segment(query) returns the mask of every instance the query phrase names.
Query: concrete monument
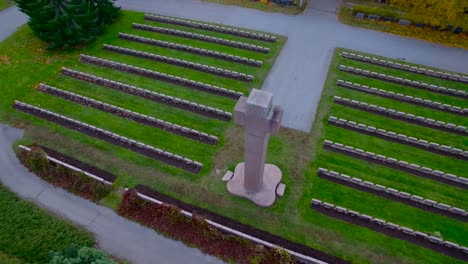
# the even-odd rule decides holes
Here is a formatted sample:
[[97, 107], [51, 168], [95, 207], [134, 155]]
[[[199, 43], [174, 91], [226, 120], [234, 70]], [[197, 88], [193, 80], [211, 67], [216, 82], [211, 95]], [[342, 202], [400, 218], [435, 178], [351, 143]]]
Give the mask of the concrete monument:
[[[245, 127], [244, 157], [245, 162], [239, 163], [236, 167], [232, 177], [227, 184], [227, 189], [231, 194], [249, 199], [256, 204], [263, 207], [271, 206], [275, 202], [277, 188], [281, 183], [282, 174], [280, 170], [277, 166], [270, 164], [265, 164], [266, 152], [270, 134], [279, 132], [283, 111], [282, 107], [272, 105], [273, 94], [261, 90], [253, 89], [248, 98], [244, 97], [240, 98], [235, 107], [234, 114], [234, 119], [235, 123]], [[280, 189], [284, 192], [284, 184]]]

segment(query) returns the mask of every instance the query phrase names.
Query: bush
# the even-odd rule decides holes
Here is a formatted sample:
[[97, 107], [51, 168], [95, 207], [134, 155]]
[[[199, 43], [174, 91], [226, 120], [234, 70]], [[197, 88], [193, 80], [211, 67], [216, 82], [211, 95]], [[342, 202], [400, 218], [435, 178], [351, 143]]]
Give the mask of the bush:
[[0, 185], [0, 264], [36, 263], [49, 263], [51, 257], [49, 253], [52, 251], [59, 251], [73, 243], [81, 246], [91, 246], [95, 243], [91, 234], [74, 226], [68, 222], [53, 216], [30, 202], [20, 199]]
[[49, 44], [49, 49], [54, 49], [62, 47], [69, 47], [90, 42], [94, 40], [103, 31], [104, 27], [118, 16], [120, 9], [114, 6], [111, 0], [80, 0], [58, 1], [36, 0], [15, 0], [20, 10], [30, 17], [28, 24], [37, 37]]
[[41, 148], [33, 146], [31, 147], [31, 151], [19, 150], [17, 154], [20, 160], [27, 168], [38, 176], [52, 184], [67, 190], [92, 201], [96, 202], [107, 196], [112, 190], [112, 186], [109, 186], [95, 180], [81, 173], [76, 172], [65, 167], [51, 162], [46, 157], [46, 153]]
[[93, 248], [85, 247], [80, 248], [76, 245], [72, 245], [61, 251], [52, 253], [52, 258], [49, 264], [117, 264], [112, 260], [103, 252]]
[[180, 240], [189, 245], [198, 247], [205, 253], [219, 257], [228, 262], [241, 263], [259, 263], [270, 264], [279, 263], [284, 264], [295, 263], [295, 259], [285, 251], [276, 249], [271, 249], [255, 244], [248, 240], [236, 236], [225, 234], [207, 224], [203, 218], [195, 215], [190, 218], [185, 217], [178, 208], [171, 205], [163, 204], [159, 205], [154, 203], [148, 202], [140, 198], [134, 190], [129, 190], [124, 195], [124, 197], [118, 209], [118, 213], [125, 217], [150, 227], [169, 237]]
[[379, 15], [385, 17], [399, 19], [401, 15], [399, 12], [386, 9], [377, 7], [373, 7], [360, 5], [355, 5], [353, 8], [354, 13], [362, 13], [366, 14]]

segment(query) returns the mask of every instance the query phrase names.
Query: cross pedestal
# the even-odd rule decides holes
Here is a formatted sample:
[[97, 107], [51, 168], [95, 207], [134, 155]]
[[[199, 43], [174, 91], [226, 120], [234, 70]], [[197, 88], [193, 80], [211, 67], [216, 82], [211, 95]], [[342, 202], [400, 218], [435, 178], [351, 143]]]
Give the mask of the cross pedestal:
[[279, 106], [272, 107], [272, 94], [261, 90], [253, 89], [248, 98], [242, 96], [236, 105], [234, 112], [234, 122], [245, 127], [244, 156], [245, 162], [240, 163], [236, 166], [233, 177], [227, 184], [227, 189], [231, 194], [249, 199], [256, 204], [263, 207], [267, 207], [272, 206], [276, 198], [276, 188], [281, 181], [282, 175], [280, 170], [277, 166], [270, 164], [265, 164], [266, 152], [270, 134], [279, 132], [283, 111]]

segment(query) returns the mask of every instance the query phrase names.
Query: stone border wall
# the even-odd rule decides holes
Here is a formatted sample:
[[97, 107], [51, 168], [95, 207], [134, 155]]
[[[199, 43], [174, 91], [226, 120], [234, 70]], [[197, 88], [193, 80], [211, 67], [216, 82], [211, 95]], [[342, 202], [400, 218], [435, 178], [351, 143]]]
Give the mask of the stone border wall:
[[337, 80], [337, 85], [341, 87], [362, 92], [378, 96], [395, 100], [428, 108], [450, 113], [459, 115], [464, 116], [468, 116], [468, 108], [462, 108], [458, 106], [454, 106], [421, 98], [385, 90], [367, 86], [342, 80]]
[[453, 242], [447, 241], [435, 236], [411, 229], [407, 227], [398, 225], [387, 221], [364, 214], [342, 207], [313, 198], [311, 201], [311, 208], [322, 214], [348, 222], [357, 225], [368, 228], [374, 231], [393, 237], [413, 243], [461, 260], [466, 260], [468, 256], [468, 248]]
[[468, 84], [468, 76], [464, 76], [456, 74], [452, 74], [447, 72], [437, 71], [432, 70], [427, 68], [417, 67], [406, 64], [402, 64], [395, 62], [387, 60], [380, 59], [375, 57], [364, 56], [359, 54], [344, 52], [342, 52], [341, 55], [346, 58], [354, 60], [373, 64], [386, 67], [405, 71], [419, 74], [437, 78], [454, 81], [460, 82]]
[[23, 102], [15, 101], [13, 108], [40, 118], [82, 133], [92, 137], [97, 138], [112, 144], [131, 150], [135, 152], [185, 170], [197, 174], [199, 173], [203, 166], [201, 163], [192, 160], [145, 144], [119, 135], [96, 127], [52, 112], [47, 110], [24, 103]]
[[163, 34], [192, 39], [197, 40], [203, 41], [236, 48], [255, 52], [264, 53], [266, 54], [270, 52], [270, 49], [266, 47], [251, 44], [214, 37], [201, 34], [193, 33], [179, 30], [153, 26], [142, 24], [132, 23], [132, 27], [135, 29], [148, 31]]
[[340, 184], [359, 190], [374, 194], [384, 198], [394, 200], [423, 210], [432, 212], [453, 218], [464, 222], [468, 222], [468, 211], [442, 203], [438, 202], [405, 192], [404, 192], [368, 181], [363, 181], [362, 179], [343, 174], [330, 170], [319, 168], [317, 172], [318, 176], [339, 184]]
[[424, 140], [391, 131], [389, 131], [360, 123], [355, 122], [333, 116], [329, 116], [328, 121], [329, 124], [346, 129], [384, 139], [390, 141], [406, 145], [418, 148], [422, 150], [431, 152], [462, 160], [468, 160], [468, 151], [466, 151], [446, 145], [441, 145], [437, 143]]
[[396, 110], [362, 102], [346, 98], [342, 98], [338, 96], [334, 96], [334, 103], [342, 105], [348, 107], [376, 114], [394, 119], [403, 121], [414, 124], [431, 128], [452, 133], [458, 134], [466, 136], [468, 133], [468, 131], [466, 127], [450, 123], [447, 123], [420, 116], [415, 116], [415, 115]]
[[145, 14], [144, 20], [146, 20], [158, 22], [184, 26], [199, 29], [207, 30], [226, 34], [243, 37], [251, 39], [264, 41], [271, 42], [276, 42], [276, 37], [274, 36], [247, 31], [242, 30], [230, 27], [220, 26], [210, 24], [206, 23], [202, 23], [188, 20], [169, 17], [165, 16], [150, 14]]
[[174, 97], [143, 89], [137, 87], [103, 78], [62, 67], [62, 74], [73, 78], [109, 88], [147, 99], [159, 103], [185, 110], [205, 116], [225, 121], [230, 121], [232, 118], [232, 113], [223, 111], [219, 109], [210, 107]]
[[198, 55], [210, 57], [227, 61], [250, 66], [259, 67], [263, 66], [263, 62], [261, 61], [239, 56], [206, 49], [185, 45], [154, 39], [142, 37], [134, 35], [122, 33], [119, 33], [119, 38], [126, 40], [160, 47], [167, 48], [190, 53]]
[[324, 140], [324, 149], [367, 161], [411, 174], [417, 176], [427, 178], [463, 189], [468, 190], [468, 178], [461, 177], [448, 173], [421, 166], [417, 164], [411, 163], [371, 152], [334, 142], [329, 140]]
[[135, 121], [136, 122], [160, 129], [167, 132], [185, 137], [205, 144], [216, 145], [218, 142], [218, 138], [214, 136], [169, 122], [122, 108], [70, 92], [63, 90], [41, 83], [40, 82], [38, 90], [42, 92], [68, 100], [85, 106], [91, 107], [104, 112]]
[[343, 65], [339, 65], [339, 70], [356, 75], [363, 76], [396, 84], [412, 88], [414, 88], [441, 94], [446, 95], [457, 97], [465, 99], [468, 98], [468, 92], [463, 91], [445, 87], [433, 85], [403, 78], [370, 71]]
[[150, 70], [130, 65], [117, 62], [96, 57], [82, 54], [80, 56], [80, 61], [84, 63], [88, 63], [117, 70], [155, 79], [198, 90], [217, 95], [225, 96], [226, 97], [237, 100], [240, 97], [244, 95], [243, 93], [216, 86], [172, 75]]
[[113, 52], [132, 56], [151, 60], [165, 63], [179, 66], [223, 77], [237, 80], [247, 82], [251, 82], [254, 80], [254, 76], [229, 70], [201, 64], [175, 58], [144, 52], [126, 48], [105, 44], [103, 44], [103, 49], [109, 51]]

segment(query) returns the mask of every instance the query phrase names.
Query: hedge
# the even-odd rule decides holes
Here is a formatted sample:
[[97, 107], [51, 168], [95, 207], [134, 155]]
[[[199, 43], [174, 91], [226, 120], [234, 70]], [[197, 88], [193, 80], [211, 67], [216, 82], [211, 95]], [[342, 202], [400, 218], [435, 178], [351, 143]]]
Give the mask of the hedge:
[[107, 196], [112, 191], [112, 186], [106, 185], [96, 180], [92, 179], [81, 173], [76, 172], [65, 167], [49, 161], [46, 157], [46, 153], [40, 147], [32, 146], [30, 151], [19, 149], [17, 155], [21, 162], [32, 172], [41, 178], [56, 186], [67, 190], [73, 193], [92, 201], [96, 202]]
[[179, 208], [166, 204], [158, 204], [146, 201], [139, 197], [135, 190], [130, 189], [125, 193], [122, 201], [117, 211], [120, 215], [154, 229], [166, 236], [182, 241], [188, 245], [197, 247], [205, 253], [216, 256], [230, 263], [240, 263], [289, 264], [296, 263], [295, 259], [284, 250], [272, 249], [254, 243], [248, 240], [232, 235], [224, 233], [212, 227], [200, 216], [194, 215], [190, 218], [182, 214]]

